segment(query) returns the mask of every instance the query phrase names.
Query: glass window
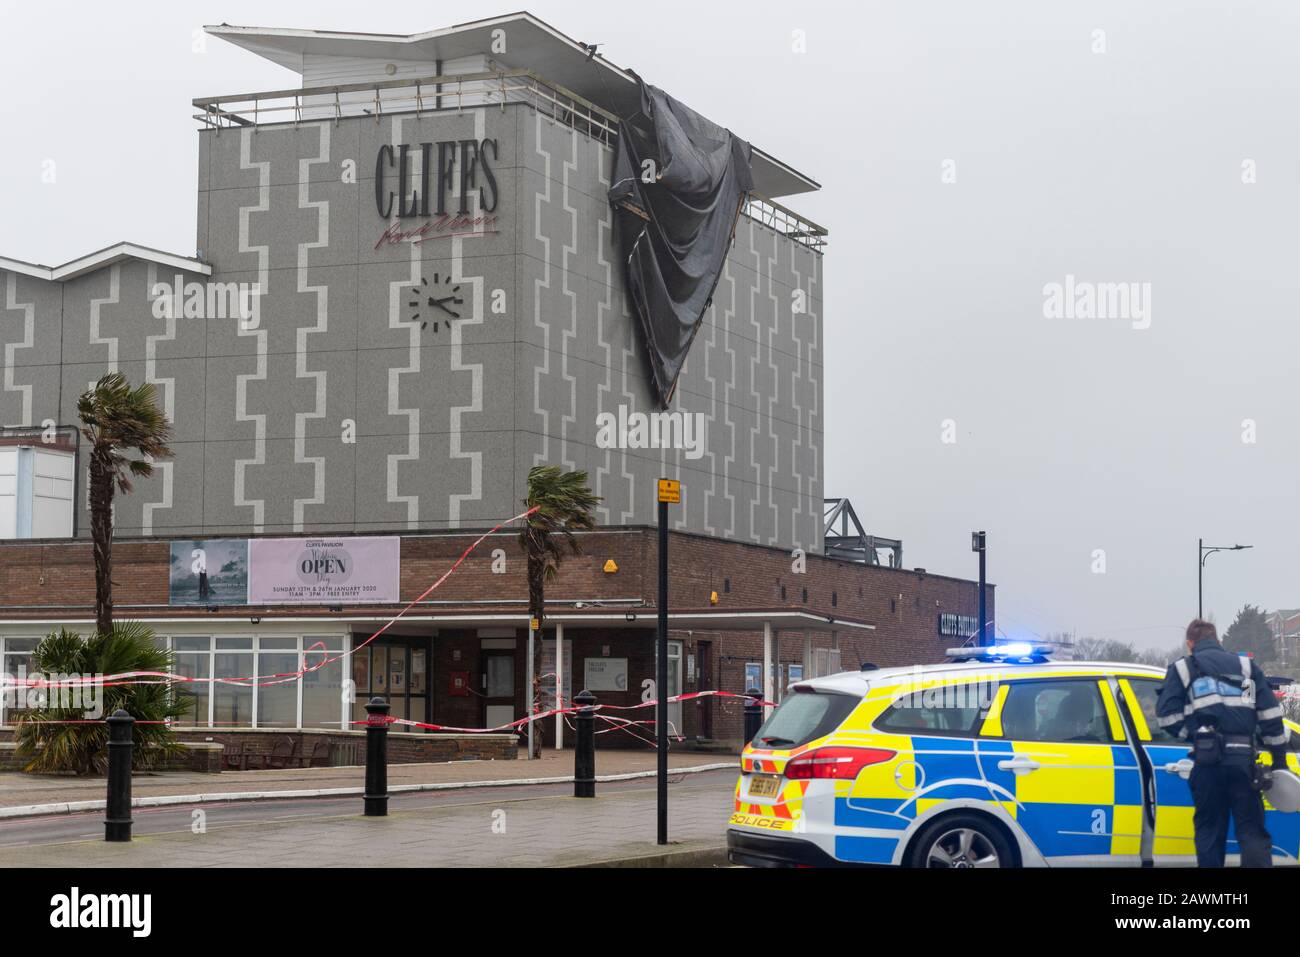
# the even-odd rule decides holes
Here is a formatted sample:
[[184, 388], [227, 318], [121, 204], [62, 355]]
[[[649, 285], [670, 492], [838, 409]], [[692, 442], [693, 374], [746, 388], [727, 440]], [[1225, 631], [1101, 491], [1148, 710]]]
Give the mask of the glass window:
[[[214, 722], [216, 727], [252, 727], [252, 704], [253, 690], [251, 684], [226, 684], [216, 683], [215, 688], [215, 705]], [[219, 679], [248, 679], [253, 669], [253, 656], [249, 654], [218, 654], [215, 657], [215, 677]]]
[[773, 712], [757, 733], [754, 743], [756, 747], [783, 749], [795, 747], [829, 733], [847, 718], [861, 700], [858, 696], [823, 692], [798, 692], [788, 696]]
[[1160, 727], [1156, 715], [1156, 708], [1159, 692], [1162, 682], [1155, 680], [1146, 680], [1129, 678], [1129, 683], [1137, 697], [1140, 708], [1151, 735], [1151, 740], [1155, 742], [1180, 740]]
[[353, 681], [358, 698], [368, 695], [370, 691], [370, 660], [372, 648], [367, 647], [355, 651], [351, 654]]
[[[342, 706], [342, 678], [344, 671], [344, 661], [340, 650], [304, 650], [304, 664], [309, 670], [303, 675], [302, 710], [302, 727], [321, 728], [336, 728], [340, 725]], [[364, 699], [366, 689], [359, 681], [356, 688], [358, 698]], [[314, 639], [304, 639], [305, 649], [316, 643]], [[367, 656], [364, 649], [356, 658], [362, 659]]]
[[783, 699], [789, 692], [790, 687], [803, 679], [803, 668], [802, 664], [788, 664], [785, 668], [785, 681], [780, 690], [780, 697]]
[[[180, 686], [189, 709], [186, 714], [177, 719], [179, 724], [186, 726], [208, 727], [209, 723], [209, 702], [211, 686], [207, 681], [185, 683]], [[175, 669], [177, 674], [187, 677], [204, 679], [209, 677], [210, 657], [207, 653], [176, 653], [175, 658]]]
[[412, 657], [410, 683], [410, 691], [412, 695], [425, 694], [427, 690], [426, 653], [424, 649], [412, 649]]
[[173, 647], [175, 651], [208, 651], [211, 647], [211, 638], [206, 636], [204, 637], [175, 637], [173, 640]]
[[1002, 713], [1004, 738], [1023, 741], [1088, 742], [1109, 743], [1111, 739], [1108, 721], [1096, 682], [1088, 680], [1062, 680], [1058, 681], [1019, 681], [1011, 683]]
[[[404, 719], [408, 718], [407, 703], [407, 698], [403, 695], [397, 695], [390, 702], [389, 718]], [[406, 726], [391, 725], [389, 730], [395, 732], [405, 732], [409, 733], [412, 729]]]
[[[3, 655], [0, 659], [0, 671], [16, 680], [33, 677], [35, 671], [31, 653], [43, 639], [34, 637], [3, 638]], [[45, 692], [22, 687], [10, 686], [0, 694], [0, 710], [6, 724], [12, 724], [17, 715], [41, 704]]]
[[406, 672], [406, 648], [402, 646], [394, 646], [389, 649], [389, 694], [395, 698], [403, 696], [407, 693]]
[[486, 696], [492, 698], [514, 697], [514, 658], [507, 655], [490, 655], [485, 658], [486, 666]]
[[259, 639], [259, 649], [264, 651], [268, 650], [287, 651], [298, 651], [298, 639], [295, 637], [283, 638], [285, 637], [263, 637]]
[[387, 697], [389, 692], [388, 685], [388, 666], [389, 648], [385, 645], [372, 645], [371, 680], [371, 689], [373, 694]]
[[252, 650], [253, 646], [253, 639], [250, 637], [219, 637], [215, 640], [217, 650]]
[[994, 700], [997, 686], [991, 682], [950, 683], [921, 688], [896, 699], [875, 723], [878, 729], [958, 735], [973, 734]]
[[[258, 688], [258, 727], [297, 727], [298, 680], [272, 684], [260, 684]], [[297, 653], [263, 653], [257, 655], [259, 681], [277, 681], [275, 677], [295, 674], [299, 669]]]

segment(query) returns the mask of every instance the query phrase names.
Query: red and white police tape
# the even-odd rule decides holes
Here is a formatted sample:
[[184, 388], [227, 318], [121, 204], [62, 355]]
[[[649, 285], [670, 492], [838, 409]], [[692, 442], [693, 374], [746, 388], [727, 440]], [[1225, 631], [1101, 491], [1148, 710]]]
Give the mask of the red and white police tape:
[[[303, 667], [296, 671], [258, 677], [200, 677], [153, 671], [134, 671], [102, 676], [68, 676], [52, 680], [44, 676], [20, 678], [0, 673], [0, 694], [20, 688], [31, 690], [171, 683], [268, 687], [291, 682], [342, 659], [347, 653], [326, 657], [309, 667], [306, 663], [307, 655], [317, 651], [326, 654], [323, 642], [317, 642], [303, 652]], [[540, 711], [494, 728], [470, 728], [429, 723], [384, 716], [370, 716], [359, 724], [371, 726], [377, 724], [398, 725], [430, 730], [463, 733], [505, 733], [522, 728], [531, 722], [558, 715], [568, 715], [582, 711], [581, 707], [571, 706]], [[469, 545], [446, 571], [424, 591], [352, 651], [359, 651], [379, 637], [448, 579], [481, 543], [507, 525], [526, 518], [538, 510], [534, 507], [494, 526]], [[657, 699], [633, 705], [595, 704], [592, 709], [604, 720], [630, 730], [630, 726], [654, 723], [631, 721], [599, 713], [603, 711], [632, 711], [657, 706]], [[725, 691], [707, 690], [671, 696], [668, 702], [679, 702], [713, 696], [753, 701], [748, 695]], [[80, 719], [45, 723], [99, 723], [99, 720]], [[761, 706], [773, 706], [771, 702], [757, 701]]]
[[[9, 675], [0, 675], [0, 693], [17, 688], [38, 689], [52, 689], [86, 687], [108, 687], [132, 684], [184, 683], [189, 684], [221, 684], [248, 687], [262, 687], [291, 682], [342, 659], [346, 653], [323, 659], [308, 667], [305, 662], [307, 655], [319, 649], [325, 654], [323, 642], [317, 642], [303, 652], [303, 668], [291, 673], [282, 673], [255, 678], [228, 678], [187, 676], [168, 672], [134, 671], [102, 676], [70, 676], [52, 681], [44, 677], [18, 679]], [[447, 580], [482, 542], [505, 526], [528, 517], [539, 509], [535, 507], [502, 522], [486, 532], [467, 547], [450, 567], [430, 586], [352, 651], [357, 651], [374, 641]]]

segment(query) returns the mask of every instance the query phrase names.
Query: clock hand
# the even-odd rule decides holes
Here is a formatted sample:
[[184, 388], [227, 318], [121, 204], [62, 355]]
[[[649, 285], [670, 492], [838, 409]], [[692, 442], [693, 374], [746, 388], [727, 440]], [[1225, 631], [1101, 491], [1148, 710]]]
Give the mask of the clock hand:
[[444, 304], [450, 302], [456, 305], [463, 305], [463, 300], [458, 297], [451, 296], [441, 299], [430, 299], [430, 305], [440, 308], [456, 319], [460, 315], [449, 308]]

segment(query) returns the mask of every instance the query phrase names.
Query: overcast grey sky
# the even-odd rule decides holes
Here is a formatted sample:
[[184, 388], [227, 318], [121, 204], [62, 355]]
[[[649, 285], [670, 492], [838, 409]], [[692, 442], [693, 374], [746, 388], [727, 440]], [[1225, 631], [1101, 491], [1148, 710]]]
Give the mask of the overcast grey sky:
[[[1015, 637], [1065, 630], [1171, 647], [1196, 607], [1196, 541], [1253, 543], [1252, 551], [1209, 558], [1205, 607], [1225, 626], [1245, 601], [1269, 608], [1300, 606], [1296, 545], [1300, 540], [1300, 333], [1297, 328], [1300, 173], [1300, 9], [1294, 3], [1084, 2], [619, 2], [530, 0], [527, 10], [583, 41], [824, 184], [823, 192], [787, 202], [832, 231], [825, 264], [827, 494], [849, 496], [872, 532], [904, 539], [906, 565], [973, 577], [969, 531], [987, 528], [1000, 629]], [[193, 31], [207, 23], [411, 33], [512, 11], [518, 2], [231, 2], [5, 4], [1, 46], [0, 255], [54, 264], [123, 239], [182, 253], [194, 252], [197, 145], [192, 97], [293, 86], [295, 75], [214, 38], [194, 53]], [[1074, 283], [1137, 283], [1146, 314], [1098, 319], [1047, 315], [1044, 287]], [[56, 161], [57, 183], [41, 183], [42, 163]], [[807, 52], [795, 52], [794, 31], [803, 31]]]

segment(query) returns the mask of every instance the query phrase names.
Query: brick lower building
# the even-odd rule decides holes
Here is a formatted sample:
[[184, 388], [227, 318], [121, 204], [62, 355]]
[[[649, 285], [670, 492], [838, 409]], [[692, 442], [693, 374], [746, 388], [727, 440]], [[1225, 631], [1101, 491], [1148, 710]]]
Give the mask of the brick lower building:
[[[175, 653], [179, 672], [199, 678], [241, 679], [313, 670], [287, 685], [195, 684], [191, 728], [347, 729], [364, 716], [361, 705], [374, 694], [389, 698], [396, 718], [459, 728], [491, 728], [524, 716], [528, 633], [524, 563], [515, 533], [504, 531], [488, 537], [444, 583], [368, 645], [366, 640], [435, 582], [479, 536], [465, 532], [395, 536], [400, 550], [400, 600], [378, 605], [173, 604], [172, 557], [191, 543], [156, 539], [121, 539], [114, 549], [116, 616], [148, 623]], [[670, 693], [716, 690], [740, 693], [753, 684], [777, 701], [790, 681], [869, 663], [882, 666], [935, 661], [958, 640], [944, 622], [975, 620], [978, 605], [976, 584], [943, 576], [809, 555], [800, 573], [786, 550], [674, 532], [670, 537]], [[545, 705], [554, 701], [556, 674], [562, 674], [561, 699], [588, 686], [605, 705], [634, 706], [653, 694], [657, 542], [652, 528], [627, 528], [582, 534], [583, 555], [568, 559], [547, 591], [548, 618], [543, 631]], [[0, 543], [0, 654], [10, 675], [29, 665], [30, 652], [40, 637], [61, 626], [86, 631], [93, 626], [94, 579], [90, 544], [61, 540]], [[735, 743], [741, 735], [741, 702], [708, 696], [674, 705], [670, 718], [680, 739]], [[650, 734], [644, 726], [621, 729], [607, 721], [599, 738], [602, 746], [633, 746]], [[563, 743], [567, 729], [547, 721], [545, 743]], [[8, 701], [0, 725], [10, 724], [17, 709]], [[648, 710], [625, 713], [628, 720], [649, 721]], [[555, 663], [555, 637], [564, 639], [559, 669]]]

